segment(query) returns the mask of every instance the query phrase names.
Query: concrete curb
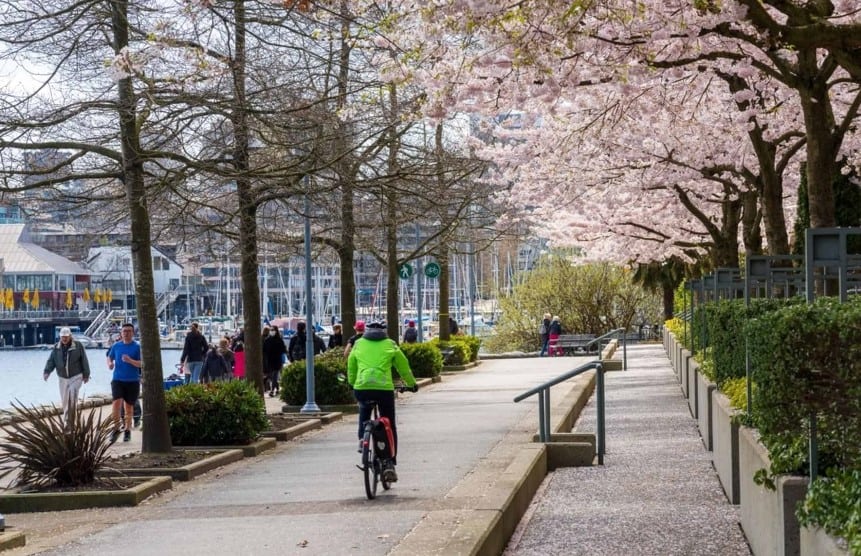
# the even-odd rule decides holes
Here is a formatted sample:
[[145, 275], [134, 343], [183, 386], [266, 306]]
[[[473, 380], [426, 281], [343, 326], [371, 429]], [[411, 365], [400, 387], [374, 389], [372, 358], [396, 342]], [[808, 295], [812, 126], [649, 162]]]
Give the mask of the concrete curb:
[[248, 444], [238, 445], [206, 446], [174, 446], [174, 450], [216, 451], [214, 450], [237, 450], [241, 452], [244, 457], [255, 457], [266, 451], [276, 447], [277, 442], [274, 438], [264, 437]]
[[136, 506], [153, 494], [172, 488], [172, 479], [163, 473], [132, 487], [118, 491], [95, 491], [71, 493], [48, 493], [8, 494], [0, 495], [0, 512], [9, 513], [42, 512], [121, 506]]
[[[526, 433], [516, 430], [509, 433], [487, 456], [477, 467], [445, 496], [446, 503], [455, 508], [432, 511], [388, 554], [399, 556], [452, 555], [500, 555], [548, 472], [549, 445], [532, 442], [533, 431]], [[576, 379], [570, 390], [554, 405], [551, 414], [553, 430], [568, 432], [594, 390], [595, 373], [591, 372]], [[537, 415], [532, 411], [523, 421], [537, 425]]]
[[0, 551], [3, 551], [14, 548], [22, 547], [26, 545], [26, 538], [24, 532], [14, 531], [10, 531], [8, 527], [5, 532], [0, 532]]
[[547, 472], [547, 448], [542, 444], [524, 446], [502, 444], [492, 451], [486, 460], [445, 497], [460, 509], [431, 511], [393, 550], [389, 555], [412, 556], [442, 554], [497, 555], [501, 553]]
[[273, 438], [278, 441], [287, 441], [297, 437], [309, 431], [322, 428], [324, 422], [320, 419], [309, 419], [304, 422], [278, 431], [266, 431], [261, 433], [264, 437]]
[[[231, 449], [217, 448], [221, 453], [203, 459], [185, 466], [174, 468], [134, 468], [118, 470], [104, 470], [100, 473], [106, 476], [170, 476], [173, 480], [184, 481], [189, 481], [216, 468], [241, 460], [244, 456], [240, 449]], [[209, 449], [194, 447], [184, 449], [201, 451], [216, 450], [214, 447]]]

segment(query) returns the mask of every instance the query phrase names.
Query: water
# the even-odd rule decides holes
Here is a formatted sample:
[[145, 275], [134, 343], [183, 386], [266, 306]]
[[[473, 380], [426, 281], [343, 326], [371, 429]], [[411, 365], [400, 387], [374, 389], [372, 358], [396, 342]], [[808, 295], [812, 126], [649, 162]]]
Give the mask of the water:
[[[11, 408], [11, 402], [17, 400], [26, 405], [33, 405], [54, 403], [59, 406], [59, 391], [57, 382], [56, 371], [52, 373], [47, 382], [43, 380], [43, 370], [51, 350], [36, 349], [32, 350], [0, 350], [0, 408]], [[105, 348], [86, 349], [91, 371], [90, 381], [82, 386], [80, 393], [81, 397], [100, 395], [110, 395], [111, 391], [110, 385], [112, 373], [106, 366]], [[162, 349], [161, 353], [164, 376], [177, 372], [176, 365], [180, 361], [181, 350]]]

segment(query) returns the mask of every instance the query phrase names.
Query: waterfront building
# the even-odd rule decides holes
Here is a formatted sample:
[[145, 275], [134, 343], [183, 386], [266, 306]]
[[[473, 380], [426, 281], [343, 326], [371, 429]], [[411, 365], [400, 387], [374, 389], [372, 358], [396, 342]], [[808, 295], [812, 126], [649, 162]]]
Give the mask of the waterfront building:
[[[86, 264], [93, 274], [92, 282], [97, 289], [111, 292], [111, 299], [106, 305], [113, 310], [131, 311], [136, 308], [134, 269], [132, 263], [131, 248], [127, 246], [101, 246], [90, 248], [87, 257]], [[158, 248], [152, 246], [151, 251], [154, 290], [158, 304], [157, 311], [160, 317], [172, 305], [183, 292], [182, 287], [183, 267]]]
[[31, 345], [54, 342], [55, 325], [62, 324], [78, 326], [91, 318], [85, 300], [91, 287], [91, 272], [81, 265], [45, 249], [30, 241], [25, 223], [2, 223], [0, 227], [0, 258], [3, 262], [3, 272], [0, 287], [4, 292], [2, 309], [0, 309], [0, 345]]

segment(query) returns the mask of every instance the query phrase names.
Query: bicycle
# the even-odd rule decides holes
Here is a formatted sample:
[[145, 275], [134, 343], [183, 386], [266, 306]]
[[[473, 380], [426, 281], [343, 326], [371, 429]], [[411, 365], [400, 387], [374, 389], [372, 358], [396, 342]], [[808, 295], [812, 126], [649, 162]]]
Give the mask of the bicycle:
[[[371, 418], [364, 423], [363, 436], [361, 442], [361, 465], [355, 466], [363, 471], [365, 491], [368, 499], [372, 500], [376, 497], [378, 484], [381, 484], [384, 490], [388, 490], [392, 487], [390, 482], [386, 480], [384, 472], [387, 462], [395, 456], [396, 449], [390, 424], [387, 418], [379, 416], [378, 402], [374, 400], [368, 402], [371, 407]], [[399, 393], [413, 390], [403, 385], [394, 388]], [[384, 433], [386, 438], [375, 438], [374, 431], [381, 429]]]

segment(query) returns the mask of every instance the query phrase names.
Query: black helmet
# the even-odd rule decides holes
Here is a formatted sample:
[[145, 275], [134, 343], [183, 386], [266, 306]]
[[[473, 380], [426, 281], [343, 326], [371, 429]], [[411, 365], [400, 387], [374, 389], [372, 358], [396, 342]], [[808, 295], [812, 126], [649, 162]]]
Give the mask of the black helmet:
[[386, 328], [386, 326], [385, 322], [384, 322], [376, 320], [366, 324], [367, 328], [371, 328], [384, 329]]

